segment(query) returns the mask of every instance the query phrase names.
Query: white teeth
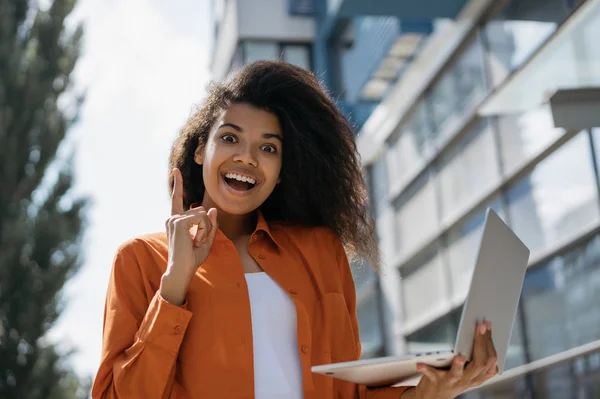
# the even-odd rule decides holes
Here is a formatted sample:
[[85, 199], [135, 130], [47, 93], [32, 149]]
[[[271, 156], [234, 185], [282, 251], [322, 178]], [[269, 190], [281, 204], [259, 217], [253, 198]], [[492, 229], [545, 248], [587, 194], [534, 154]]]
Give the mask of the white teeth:
[[227, 173], [225, 176], [226, 178], [233, 179], [244, 182], [247, 182], [253, 185], [256, 184], [256, 180], [250, 177], [244, 176], [238, 174], [232, 173]]

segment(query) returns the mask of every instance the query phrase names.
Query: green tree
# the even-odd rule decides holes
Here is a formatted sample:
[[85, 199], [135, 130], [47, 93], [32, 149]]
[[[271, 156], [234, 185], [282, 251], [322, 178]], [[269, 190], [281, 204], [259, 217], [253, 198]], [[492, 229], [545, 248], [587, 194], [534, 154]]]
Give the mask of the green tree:
[[59, 159], [57, 152], [69, 128], [75, 121], [83, 96], [75, 96], [71, 76], [79, 54], [82, 26], [66, 29], [65, 20], [74, 8], [75, 0], [58, 0], [42, 2], [43, 10], [34, 0], [0, 0], [0, 399], [31, 399], [76, 398], [82, 396], [82, 384], [66, 365], [66, 354], [45, 340], [44, 336], [56, 321], [64, 304], [60, 292], [65, 283], [76, 271], [81, 263], [80, 246], [87, 200], [72, 195], [73, 175], [71, 157]]

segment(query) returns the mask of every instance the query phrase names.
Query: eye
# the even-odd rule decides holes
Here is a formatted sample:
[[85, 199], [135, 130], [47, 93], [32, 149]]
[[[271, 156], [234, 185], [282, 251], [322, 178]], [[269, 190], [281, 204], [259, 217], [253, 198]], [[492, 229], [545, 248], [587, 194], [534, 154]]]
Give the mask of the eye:
[[277, 152], [277, 148], [275, 146], [271, 145], [265, 145], [260, 148], [265, 152], [270, 153], [275, 153]]
[[235, 143], [237, 142], [237, 138], [235, 135], [231, 134], [223, 134], [225, 135], [221, 136], [221, 140], [228, 143]]

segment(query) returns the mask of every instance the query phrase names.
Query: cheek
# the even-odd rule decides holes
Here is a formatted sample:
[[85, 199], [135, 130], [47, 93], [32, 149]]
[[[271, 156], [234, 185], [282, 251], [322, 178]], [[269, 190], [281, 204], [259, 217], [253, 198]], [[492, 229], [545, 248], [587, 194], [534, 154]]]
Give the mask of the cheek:
[[204, 155], [203, 169], [204, 177], [209, 177], [209, 179], [219, 164], [219, 159], [218, 159], [220, 151], [218, 151], [214, 143], [208, 143]]
[[280, 159], [272, 159], [267, 168], [270, 180], [272, 180], [274, 184], [277, 183], [278, 180], [280, 176], [282, 163]]

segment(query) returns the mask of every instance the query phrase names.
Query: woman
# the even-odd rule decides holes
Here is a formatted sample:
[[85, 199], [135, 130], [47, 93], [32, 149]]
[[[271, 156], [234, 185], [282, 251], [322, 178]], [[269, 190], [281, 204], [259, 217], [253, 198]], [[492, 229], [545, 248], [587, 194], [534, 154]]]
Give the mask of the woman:
[[466, 389], [484, 382], [496, 373], [495, 357], [489, 325], [479, 325], [482, 333], [477, 335], [473, 361], [465, 367], [465, 359], [457, 356], [448, 372], [419, 365], [424, 375], [417, 387], [366, 387], [314, 374], [309, 370], [315, 365], [359, 359], [360, 355], [355, 290], [345, 250], [377, 266], [377, 246], [367, 204], [366, 192], [351, 127], [310, 72], [280, 61], [261, 61], [245, 67], [229, 83], [213, 85], [202, 108], [190, 118], [173, 146], [171, 157], [172, 210], [164, 233], [148, 235], [131, 240], [120, 247], [115, 258], [106, 300], [102, 359], [92, 392], [93, 398], [255, 398], [259, 399], [332, 398], [453, 398]]

